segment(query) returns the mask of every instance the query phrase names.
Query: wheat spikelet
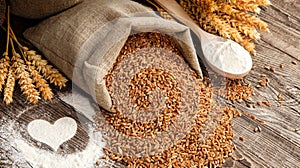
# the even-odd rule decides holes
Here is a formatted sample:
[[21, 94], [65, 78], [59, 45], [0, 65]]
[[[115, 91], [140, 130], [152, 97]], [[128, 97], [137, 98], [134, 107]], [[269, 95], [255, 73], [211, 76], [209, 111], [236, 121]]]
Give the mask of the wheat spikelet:
[[212, 13], [209, 13], [206, 18], [205, 21], [206, 19], [207, 24], [209, 24], [217, 30], [220, 35], [226, 38], [228, 38], [234, 40], [239, 43], [240, 42], [242, 41], [242, 38], [238, 30], [234, 28], [230, 27], [232, 26], [225, 23], [227, 22], [221, 18], [221, 17], [216, 14]]
[[261, 9], [259, 8], [260, 4], [257, 3], [253, 0], [237, 0], [239, 1], [235, 0], [222, 0], [217, 2], [227, 3], [234, 8], [242, 11], [248, 11], [256, 13], [260, 13]]
[[23, 93], [24, 94], [26, 95], [28, 101], [32, 103], [36, 104], [40, 98], [39, 96], [39, 92], [36, 90], [32, 80], [30, 77], [30, 75], [26, 70], [26, 66], [18, 53], [14, 53], [12, 59], [14, 62], [12, 66], [15, 68], [15, 73], [18, 80], [19, 78], [19, 82], [18, 82]]
[[39, 90], [42, 96], [45, 100], [51, 100], [53, 97], [53, 93], [51, 89], [47, 83], [47, 82], [39, 73], [35, 68], [34, 66], [30, 66], [29, 64], [28, 69], [28, 70], [30, 73], [34, 82], [35, 82], [36, 86]]
[[15, 77], [14, 70], [11, 66], [10, 69], [8, 71], [6, 86], [4, 90], [4, 99], [3, 99], [4, 101], [7, 105], [11, 103], [13, 100], [13, 94], [15, 83]]
[[240, 31], [243, 35], [247, 36], [252, 39], [256, 40], [260, 39], [260, 33], [254, 28], [256, 27], [250, 26], [249, 25], [238, 20], [236, 20], [227, 15], [223, 15], [222, 18], [229, 24], [233, 27]]
[[247, 36], [248, 37], [242, 36], [243, 40], [244, 41], [240, 42], [240, 45], [244, 47], [245, 49], [251, 53], [251, 54], [256, 55], [255, 46], [254, 41], [253, 43], [252, 39]]
[[220, 4], [219, 11], [223, 13], [231, 16], [231, 18], [236, 18], [234, 19], [242, 21], [243, 24], [247, 24], [252, 26], [257, 27], [262, 30], [262, 31], [267, 32], [269, 31], [267, 27], [267, 24], [257, 17], [248, 13], [244, 11], [240, 11], [233, 8], [229, 5], [223, 5], [225, 4], [221, 5]]
[[218, 32], [213, 28], [215, 27], [213, 27], [209, 24], [205, 21], [207, 20], [201, 18], [200, 20], [199, 18], [199, 26], [204, 30], [212, 34], [218, 34]]
[[204, 14], [204, 12], [202, 6], [198, 6], [191, 1], [187, 0], [180, 0], [179, 3], [183, 8], [188, 15], [197, 23], [197, 21], [201, 19], [202, 14]]
[[66, 82], [68, 81], [64, 76], [60, 74], [58, 70], [53, 67], [52, 65], [48, 65], [48, 62], [41, 57], [40, 55], [36, 54], [36, 52], [32, 50], [28, 50], [30, 51], [25, 51], [26, 55], [28, 59], [32, 64], [32, 65], [36, 66], [37, 70], [41, 73], [42, 73], [45, 78], [55, 85], [60, 87], [61, 88], [66, 86]]
[[215, 6], [216, 8], [214, 0], [184, 0], [187, 2], [188, 6], [188, 7], [193, 6], [199, 7], [198, 8], [197, 12], [198, 11], [210, 13], [215, 11]]
[[203, 7], [202, 9], [201, 6], [198, 6], [191, 1], [183, 0], [185, 1], [181, 1], [181, 3], [184, 8], [186, 12], [191, 12], [189, 13], [196, 16], [196, 14], [200, 14], [200, 11], [203, 11]]
[[53, 66], [51, 65], [46, 65], [42, 70], [41, 72], [46, 76], [49, 81], [55, 85], [60, 87], [61, 88], [66, 86], [67, 79], [61, 75], [57, 69], [53, 68]]
[[10, 64], [10, 60], [8, 56], [8, 54], [9, 53], [5, 52], [4, 51], [3, 58], [1, 58], [0, 63], [0, 92], [2, 92], [3, 86], [5, 84], [5, 80], [6, 80]]

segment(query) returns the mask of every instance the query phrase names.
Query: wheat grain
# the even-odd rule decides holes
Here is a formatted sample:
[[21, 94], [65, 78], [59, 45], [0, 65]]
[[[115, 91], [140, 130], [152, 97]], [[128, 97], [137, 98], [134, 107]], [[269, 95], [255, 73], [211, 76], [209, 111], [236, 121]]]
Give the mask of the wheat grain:
[[5, 84], [5, 80], [6, 80], [10, 64], [10, 60], [7, 53], [6, 52], [3, 54], [3, 58], [1, 58], [0, 63], [0, 92], [2, 92], [3, 86]]
[[252, 1], [253, 0], [249, 1], [235, 0], [230, 0], [226, 2], [226, 0], [223, 0], [221, 1], [229, 4], [236, 9], [238, 9], [244, 11], [248, 11], [258, 13], [260, 13], [261, 9], [260, 11], [259, 5], [260, 6], [259, 4]]
[[[181, 90], [182, 96], [187, 95], [186, 99], [194, 99], [199, 98], [199, 108], [194, 107], [194, 110], [185, 110], [185, 112], [177, 114], [177, 119], [186, 121], [181, 117], [185, 114], [196, 114], [193, 118], [196, 123], [184, 123], [187, 125], [191, 124], [192, 128], [188, 132], [184, 132], [184, 137], [177, 139], [185, 127], [180, 127], [163, 141], [155, 136], [162, 134], [154, 129], [156, 125], [164, 125], [164, 121], [159, 120], [151, 127], [148, 123], [142, 124], [138, 127], [132, 127], [138, 123], [124, 118], [127, 110], [121, 110], [123, 115], [117, 115], [109, 113], [102, 109], [96, 114], [95, 119], [99, 131], [103, 132], [104, 137], [107, 141], [107, 148], [103, 150], [110, 158], [117, 162], [124, 163], [129, 167], [203, 167], [210, 164], [216, 167], [221, 167], [227, 157], [231, 157], [234, 147], [232, 141], [233, 136], [232, 127], [232, 118], [241, 115], [239, 111], [226, 107], [222, 108], [223, 116], [218, 122], [216, 127], [211, 125], [208, 115], [212, 107], [212, 89], [207, 81], [202, 82], [197, 80], [196, 76], [189, 74], [189, 70], [193, 72], [189, 67], [179, 71], [179, 69], [187, 66], [180, 61], [174, 61], [174, 65], [169, 65], [165, 59], [169, 57], [170, 52], [158, 52], [157, 48], [163, 48], [176, 53], [173, 57], [179, 57], [176, 54], [180, 54], [168, 36], [143, 33], [129, 37], [122, 49], [114, 67], [106, 78], [106, 85], [114, 103], [118, 102], [113, 108], [121, 109], [129, 104], [119, 102], [120, 98], [130, 97], [132, 104], [136, 104], [136, 107], [147, 108], [149, 101], [148, 95], [152, 90], [147, 87], [147, 85], [154, 88], [155, 84], [163, 91], [161, 88], [166, 88], [168, 95], [175, 102], [179, 101], [174, 97], [170, 96], [178, 85]], [[175, 67], [167, 73], [165, 70], [154, 68], [145, 68], [133, 73], [129, 81], [121, 78], [131, 73], [130, 68], [132, 64], [139, 69], [142, 65], [143, 61], [136, 59], [145, 56], [152, 58], [150, 62], [146, 61], [146, 65], [152, 66], [152, 61], [161, 64], [166, 70], [166, 67]], [[156, 137], [159, 140], [159, 146], [150, 140], [148, 144], [143, 144], [137, 139], [131, 141], [126, 139], [127, 135], [142, 137], [138, 132], [140, 129], [148, 133], [148, 137]], [[186, 90], [186, 85], [192, 85], [188, 82], [179, 82], [186, 80], [187, 76], [192, 76], [191, 80], [195, 82], [197, 86], [193, 91], [197, 94], [187, 94]], [[146, 145], [146, 150], [149, 155], [136, 156], [132, 151], [137, 151], [145, 152], [141, 148]], [[181, 109], [191, 106], [190, 102], [180, 104]], [[210, 136], [203, 138], [202, 131], [207, 131], [211, 133]], [[160, 99], [151, 97], [152, 103], [158, 102], [162, 104]], [[174, 144], [169, 147], [161, 150], [161, 146], [167, 146], [164, 144]], [[128, 91], [120, 94], [118, 90], [122, 90], [128, 87]], [[144, 111], [140, 111], [139, 115], [149, 117]], [[215, 128], [215, 130], [208, 131], [205, 127]], [[155, 49], [148, 49], [147, 52], [142, 52], [145, 47]], [[126, 113], [134, 114], [133, 109]], [[165, 114], [174, 115], [171, 111]], [[178, 73], [187, 75], [177, 76]], [[175, 86], [168, 89], [171, 84]], [[177, 109], [175, 106], [170, 109]], [[124, 138], [119, 138], [124, 134]], [[166, 119], [170, 119], [169, 115]], [[156, 54], [156, 57], [151, 56]]]
[[4, 99], [3, 99], [4, 101], [7, 105], [11, 103], [13, 100], [13, 94], [15, 83], [15, 76], [13, 67], [10, 67], [9, 71], [8, 72], [6, 84], [6, 86], [4, 90]]
[[28, 101], [32, 103], [36, 104], [40, 98], [39, 96], [39, 92], [36, 90], [32, 80], [30, 74], [26, 71], [27, 67], [21, 57], [18, 53], [14, 53], [13, 57], [12, 58], [13, 64], [13, 68], [15, 68], [15, 72], [17, 79], [19, 79], [18, 85], [19, 84], [22, 91], [26, 96]]
[[53, 93], [51, 89], [47, 83], [47, 82], [38, 72], [35, 68], [34, 66], [28, 66], [28, 70], [30, 73], [32, 77], [33, 81], [34, 83], [35, 81], [36, 86], [39, 90], [42, 96], [45, 100], [51, 100], [53, 97]]
[[36, 52], [32, 50], [28, 50], [30, 51], [25, 51], [25, 53], [29, 61], [32, 62], [32, 65], [36, 66], [37, 70], [41, 73], [42, 73], [45, 78], [55, 85], [60, 87], [61, 88], [66, 86], [66, 82], [68, 81], [58, 70], [51, 65], [49, 65], [47, 61], [43, 59], [41, 55], [36, 54]]

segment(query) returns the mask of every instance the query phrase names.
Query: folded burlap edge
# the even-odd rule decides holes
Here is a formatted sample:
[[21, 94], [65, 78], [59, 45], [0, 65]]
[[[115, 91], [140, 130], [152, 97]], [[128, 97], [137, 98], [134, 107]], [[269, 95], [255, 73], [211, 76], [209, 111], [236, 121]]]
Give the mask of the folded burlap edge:
[[[89, 60], [84, 63], [84, 68], [83, 68], [85, 80], [92, 83], [88, 85], [89, 87], [89, 92], [94, 99], [104, 108], [107, 110], [112, 111], [111, 107], [112, 105], [111, 99], [107, 90], [104, 78], [107, 73], [112, 67], [127, 39], [131, 32], [159, 32], [170, 36], [177, 40], [178, 45], [180, 45], [180, 49], [182, 49], [182, 53], [184, 57], [187, 61], [189, 65], [193, 68], [202, 80], [202, 73], [194, 47], [192, 39], [190, 33], [190, 29], [185, 26], [173, 21], [166, 20], [158, 17], [152, 18], [150, 22], [148, 17], [133, 17], [127, 18], [119, 18], [116, 22], [116, 24], [109, 25], [108, 27], [102, 29], [109, 29], [112, 31], [107, 35], [106, 39], [101, 39], [106, 41], [102, 49], [96, 50], [90, 58]], [[93, 37], [95, 39], [88, 39], [92, 41], [97, 39], [97, 31]], [[114, 41], [115, 38], [109, 35], [118, 36], [119, 41]], [[93, 65], [94, 62], [100, 62], [102, 65]], [[123, 26], [130, 27], [132, 29], [124, 29]], [[103, 55], [103, 57], [96, 56], [98, 55]], [[104, 47], [106, 50], [102, 51]]]

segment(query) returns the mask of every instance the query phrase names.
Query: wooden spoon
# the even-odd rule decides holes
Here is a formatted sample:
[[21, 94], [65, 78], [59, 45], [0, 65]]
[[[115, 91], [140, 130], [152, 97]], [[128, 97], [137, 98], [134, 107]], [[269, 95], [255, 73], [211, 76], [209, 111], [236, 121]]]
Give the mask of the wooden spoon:
[[200, 40], [202, 48], [203, 53], [207, 63], [213, 70], [222, 75], [226, 77], [234, 79], [241, 78], [248, 74], [252, 67], [252, 61], [251, 56], [248, 51], [247, 51], [241, 46], [237, 43], [229, 39], [227, 39], [208, 33], [203, 30], [195, 23], [178, 3], [174, 0], [155, 0], [159, 5], [181, 22], [190, 28], [197, 36]]

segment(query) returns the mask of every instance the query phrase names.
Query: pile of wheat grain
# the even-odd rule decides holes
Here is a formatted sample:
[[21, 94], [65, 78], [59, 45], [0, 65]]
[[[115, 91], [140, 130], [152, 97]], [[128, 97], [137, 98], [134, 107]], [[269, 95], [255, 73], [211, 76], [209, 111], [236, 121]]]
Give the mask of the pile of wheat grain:
[[131, 167], [200, 167], [206, 165], [222, 166], [226, 159], [232, 156], [234, 147], [232, 141], [233, 136], [232, 127], [232, 118], [239, 116], [239, 111], [232, 108], [222, 107], [219, 112], [213, 111], [214, 103], [212, 100], [212, 91], [208, 83], [199, 80], [197, 75], [184, 60], [172, 39], [168, 36], [157, 33], [140, 33], [129, 37], [118, 58], [114, 67], [106, 77], [106, 84], [112, 98], [114, 108], [116, 109], [117, 113], [110, 113], [102, 109], [96, 114], [95, 118], [98, 129], [103, 135], [107, 142], [105, 151], [108, 156], [115, 161]]

